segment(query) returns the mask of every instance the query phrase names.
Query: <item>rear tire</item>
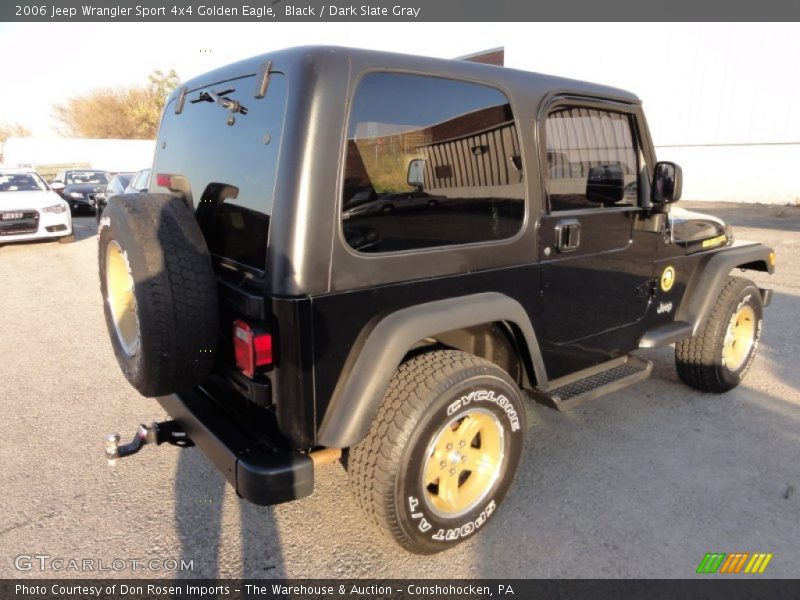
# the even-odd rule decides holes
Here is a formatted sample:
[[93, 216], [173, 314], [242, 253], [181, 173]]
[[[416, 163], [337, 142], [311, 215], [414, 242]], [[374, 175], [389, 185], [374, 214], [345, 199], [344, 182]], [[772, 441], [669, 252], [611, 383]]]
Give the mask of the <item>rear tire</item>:
[[75, 241], [75, 237], [74, 233], [69, 235], [58, 238], [58, 242], [61, 244], [70, 244], [74, 242]]
[[394, 376], [366, 438], [350, 450], [348, 461], [350, 483], [357, 502], [375, 525], [406, 550], [420, 554], [432, 554], [453, 547], [481, 529], [502, 501], [514, 480], [522, 455], [526, 426], [524, 405], [520, 389], [507, 373], [491, 362], [460, 351], [444, 350], [421, 354], [402, 364]]
[[681, 380], [690, 387], [704, 392], [723, 393], [739, 385], [751, 366], [760, 340], [763, 313], [760, 292], [753, 282], [744, 278], [729, 276], [704, 327], [694, 337], [676, 343], [675, 356], [677, 372]]
[[197, 385], [212, 372], [218, 336], [218, 304], [216, 279], [205, 241], [193, 213], [181, 199], [162, 194], [129, 194], [115, 197], [104, 210], [99, 229], [99, 270], [106, 322], [117, 360], [128, 381], [144, 396], [155, 396], [173, 393], [180, 387]]

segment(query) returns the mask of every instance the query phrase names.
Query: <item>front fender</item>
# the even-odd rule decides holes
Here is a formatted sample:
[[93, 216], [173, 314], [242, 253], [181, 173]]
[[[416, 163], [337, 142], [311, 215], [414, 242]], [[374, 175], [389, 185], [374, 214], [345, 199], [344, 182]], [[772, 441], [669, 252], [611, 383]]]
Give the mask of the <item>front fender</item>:
[[[692, 335], [696, 334], [706, 322], [731, 270], [738, 268], [766, 271], [770, 274], [774, 272], [774, 265], [770, 257], [773, 248], [757, 243], [747, 243], [722, 249], [705, 257], [695, 271], [687, 287], [683, 300], [675, 319], [692, 325]], [[766, 289], [761, 297], [770, 295]]]

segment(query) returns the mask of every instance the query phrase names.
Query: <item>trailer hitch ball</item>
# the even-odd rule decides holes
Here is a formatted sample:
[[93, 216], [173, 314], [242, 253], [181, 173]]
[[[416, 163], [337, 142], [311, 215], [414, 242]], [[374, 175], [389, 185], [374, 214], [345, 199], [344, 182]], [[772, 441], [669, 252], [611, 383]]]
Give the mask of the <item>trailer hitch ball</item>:
[[109, 434], [105, 436], [105, 453], [109, 466], [115, 466], [116, 460], [119, 456], [119, 446], [120, 436], [117, 432], [113, 434]]
[[106, 435], [104, 439], [105, 445], [105, 454], [110, 466], [114, 466], [117, 459], [135, 454], [145, 445], [154, 443], [158, 445], [167, 443], [181, 447], [188, 447], [194, 445], [175, 421], [168, 421], [164, 422], [154, 422], [149, 426], [140, 424], [132, 441], [126, 444], [120, 444], [120, 435], [116, 433]]

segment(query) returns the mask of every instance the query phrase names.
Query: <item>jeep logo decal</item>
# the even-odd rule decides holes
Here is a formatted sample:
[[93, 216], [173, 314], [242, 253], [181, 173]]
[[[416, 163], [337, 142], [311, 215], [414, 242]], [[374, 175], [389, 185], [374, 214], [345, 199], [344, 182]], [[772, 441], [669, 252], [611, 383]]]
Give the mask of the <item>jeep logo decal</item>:
[[664, 270], [661, 277], [660, 282], [661, 288], [664, 292], [668, 292], [672, 288], [675, 281], [675, 269], [671, 266], [667, 266]]

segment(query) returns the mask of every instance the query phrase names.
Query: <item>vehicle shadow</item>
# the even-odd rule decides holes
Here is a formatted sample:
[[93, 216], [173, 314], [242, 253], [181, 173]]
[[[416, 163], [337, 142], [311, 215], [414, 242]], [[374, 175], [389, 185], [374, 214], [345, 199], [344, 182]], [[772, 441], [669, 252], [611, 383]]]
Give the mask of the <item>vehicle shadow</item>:
[[96, 237], [98, 228], [96, 218], [93, 216], [74, 216], [72, 221], [73, 223], [73, 234], [74, 232], [76, 242], [84, 240], [92, 237]]
[[[685, 387], [676, 376], [672, 347], [650, 350], [643, 354], [655, 362], [652, 379], [563, 413], [531, 403], [525, 457], [516, 482], [494, 522], [469, 545], [474, 554], [475, 576], [490, 578], [521, 577], [548, 578], [692, 578], [703, 555], [718, 548], [767, 548], [787, 562], [771, 565], [771, 577], [790, 577], [797, 558], [799, 466], [796, 459], [800, 430], [799, 377], [793, 364], [779, 350], [793, 347], [774, 337], [778, 332], [767, 330], [762, 347], [764, 351], [741, 386], [724, 394], [707, 394]], [[795, 315], [800, 305], [794, 296], [791, 301], [777, 300]], [[776, 389], [773, 376], [787, 385]]]
[[[225, 578], [269, 578], [285, 576], [283, 557], [279, 542], [280, 538], [272, 507], [257, 506], [238, 498], [223, 476], [196, 447], [180, 451], [175, 480], [175, 521], [181, 545], [181, 559], [186, 563], [192, 562], [192, 569], [182, 573], [181, 577], [202, 579]], [[238, 546], [229, 541], [236, 540], [235, 536], [223, 535], [223, 531], [241, 530]]]
[[[174, 524], [179, 538], [181, 566], [174, 574], [180, 579], [259, 578], [284, 576], [283, 554], [272, 507], [256, 506], [240, 499], [225, 478], [198, 447], [189, 447], [179, 451], [174, 479]], [[158, 275], [157, 285], [166, 285], [163, 270], [168, 264], [170, 292], [177, 295], [185, 292], [176, 281], [182, 281], [180, 271], [187, 264], [197, 264], [210, 260], [202, 234], [193, 231], [185, 213], [177, 208], [179, 200], [171, 199], [172, 206], [155, 204], [152, 208], [158, 210], [157, 231], [151, 233], [150, 240], [127, 237], [121, 224], [129, 215], [121, 207], [127, 197], [118, 196], [110, 201], [106, 211], [113, 211], [110, 220], [120, 219], [117, 225], [110, 225], [112, 234], [117, 233], [117, 240], [127, 245], [128, 268], [134, 278], [137, 288], [148, 289], [149, 281], [141, 278], [146, 272], [143, 251], [160, 240], [169, 240], [173, 248], [179, 248], [181, 263], [168, 259], [157, 263], [162, 270]], [[175, 303], [174, 312], [150, 317], [152, 326], [160, 315], [175, 334], [195, 325], [204, 313], [197, 314], [190, 311], [185, 304]], [[169, 353], [160, 357], [165, 369], [188, 370], [208, 367], [207, 356], [192, 360], [186, 358], [170, 363]], [[95, 217], [75, 220], [76, 234], [85, 239], [97, 233]], [[213, 427], [214, 423], [204, 421], [202, 426], [181, 419], [190, 419], [177, 403], [172, 417], [191, 434], [190, 428]]]
[[[230, 484], [198, 447], [190, 447], [180, 451], [175, 475], [174, 498], [174, 519], [181, 546], [180, 552], [183, 564], [191, 564], [191, 568], [180, 572], [179, 577], [197, 579], [282, 577], [285, 573], [282, 550], [272, 507], [257, 506], [239, 498]], [[175, 226], [174, 216], [166, 217], [167, 212], [162, 210], [158, 224], [159, 232], [156, 239], [168, 239], [183, 234], [184, 230]], [[187, 236], [185, 243], [177, 244], [185, 252], [206, 253], [205, 243]]]
[[770, 363], [770, 369], [788, 386], [795, 389], [800, 389], [800, 371], [797, 367], [797, 357], [787, 356], [781, 349], [796, 347], [797, 340], [800, 336], [800, 325], [796, 317], [800, 312], [800, 296], [788, 294], [783, 292], [774, 292], [771, 305], [765, 309], [764, 330], [759, 351]]

